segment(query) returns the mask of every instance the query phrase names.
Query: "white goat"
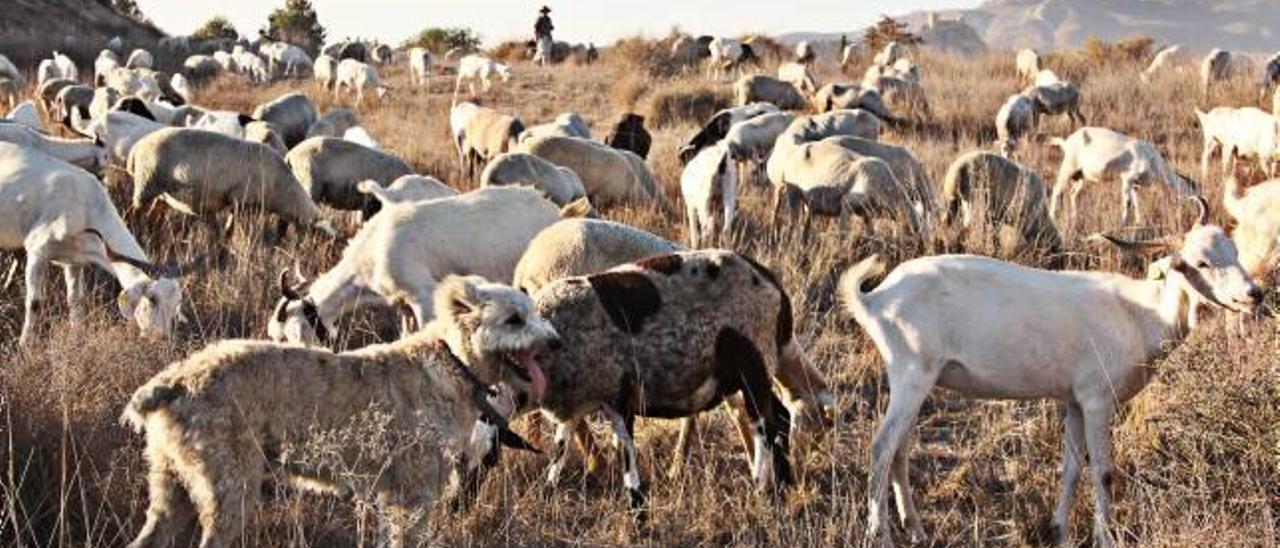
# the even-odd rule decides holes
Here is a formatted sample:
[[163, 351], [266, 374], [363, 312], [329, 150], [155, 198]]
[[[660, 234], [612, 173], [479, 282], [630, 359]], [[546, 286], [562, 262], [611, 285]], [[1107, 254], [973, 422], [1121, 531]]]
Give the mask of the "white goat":
[[[744, 173], [750, 173], [752, 182], [760, 180], [764, 164], [770, 156], [778, 136], [792, 124], [795, 118], [795, 114], [784, 112], [775, 112], [765, 114], [735, 123], [729, 129], [723, 141], [727, 146], [731, 157], [737, 164], [739, 178]], [[743, 168], [750, 165], [749, 169]]]
[[337, 68], [337, 61], [332, 57], [326, 54], [321, 54], [315, 60], [313, 64], [313, 76], [315, 80], [323, 89], [327, 90], [332, 89], [335, 81], [335, 75]]
[[125, 64], [126, 68], [133, 69], [150, 69], [154, 68], [154, 58], [151, 53], [144, 49], [135, 49], [129, 55]]
[[82, 318], [80, 306], [85, 290], [81, 267], [86, 264], [96, 265], [113, 274], [122, 289], [118, 302], [120, 312], [147, 336], [167, 337], [178, 314], [181, 289], [172, 277], [161, 277], [159, 269], [153, 266], [116, 211], [102, 184], [91, 174], [39, 151], [7, 143], [0, 143], [0, 249], [23, 249], [26, 254], [25, 284], [25, 316], [19, 341], [25, 345], [31, 341], [36, 314], [49, 264], [56, 262], [63, 267], [73, 322]]
[[343, 59], [337, 66], [334, 88], [334, 99], [337, 100], [341, 91], [344, 86], [356, 94], [356, 107], [360, 106], [363, 101], [365, 87], [374, 89], [377, 97], [380, 99], [385, 97], [391, 88], [383, 84], [376, 69], [371, 65], [352, 59]]
[[1117, 406], [1137, 394], [1151, 378], [1149, 363], [1165, 355], [1196, 326], [1191, 311], [1199, 302], [1237, 311], [1251, 310], [1262, 301], [1262, 293], [1237, 261], [1235, 248], [1220, 227], [1207, 225], [1207, 208], [1201, 198], [1201, 219], [1172, 251], [1171, 270], [1164, 280], [1135, 280], [1118, 274], [1097, 272], [1050, 272], [976, 256], [933, 256], [902, 263], [873, 291], [864, 295], [860, 284], [884, 270], [879, 257], [870, 257], [843, 274], [838, 290], [846, 308], [873, 341], [884, 360], [891, 400], [872, 447], [867, 534], [889, 543], [888, 487], [891, 478], [901, 517], [913, 543], [924, 541], [923, 528], [909, 488], [907, 442], [922, 404], [935, 385], [967, 395], [992, 399], [1054, 399], [1063, 402], [1065, 429], [1063, 484], [1052, 521], [1054, 536], [1059, 545], [1067, 544], [1069, 515], [1085, 455], [1091, 468], [1095, 496], [1094, 531], [1096, 546], [1112, 546], [1110, 495], [1112, 467], [1110, 426]]
[[483, 92], [490, 92], [494, 77], [500, 78], [505, 83], [509, 82], [513, 72], [509, 66], [480, 55], [473, 54], [465, 56], [459, 61], [457, 71], [457, 79], [455, 83], [454, 98], [455, 104], [460, 88], [465, 81], [471, 96], [476, 96], [475, 84], [478, 80], [482, 85]]
[[460, 169], [464, 169], [467, 165], [466, 151], [464, 147], [465, 143], [465, 131], [472, 118], [480, 111], [480, 107], [474, 102], [454, 103], [450, 109], [450, 129], [458, 159]]
[[731, 70], [740, 74], [741, 63], [744, 59], [744, 50], [742, 42], [732, 38], [719, 37], [710, 41], [707, 46], [710, 56], [707, 61], [708, 65], [707, 74], [708, 79], [717, 80], [725, 78]]
[[1034, 82], [1037, 74], [1041, 69], [1040, 59], [1038, 53], [1033, 49], [1023, 49], [1018, 52], [1016, 58], [1016, 67], [1019, 78], [1025, 84], [1030, 84]]
[[0, 142], [6, 142], [41, 151], [57, 159], [83, 168], [96, 170], [107, 166], [108, 152], [101, 143], [91, 139], [64, 139], [47, 135], [20, 124], [0, 124]]
[[778, 80], [790, 83], [803, 93], [810, 94], [816, 93], [818, 86], [817, 80], [809, 65], [799, 62], [784, 62], [778, 66]]
[[104, 84], [107, 73], [111, 70], [120, 66], [120, 59], [116, 53], [108, 49], [104, 49], [99, 54], [94, 63], [94, 83], [96, 87]]
[[731, 246], [731, 234], [735, 211], [738, 181], [737, 163], [730, 157], [728, 143], [722, 141], [713, 146], [702, 149], [684, 168], [681, 177], [681, 189], [686, 208], [686, 215], [689, 232], [690, 249], [697, 249], [709, 244], [727, 247]]
[[1224, 173], [1233, 173], [1236, 156], [1257, 157], [1260, 167], [1271, 177], [1275, 177], [1277, 158], [1280, 154], [1280, 121], [1273, 115], [1254, 107], [1239, 108], [1217, 107], [1206, 113], [1196, 108], [1195, 112], [1201, 126], [1204, 144], [1201, 160], [1201, 176], [1207, 179], [1210, 160], [1214, 152], [1220, 150]]
[[1071, 186], [1069, 219], [1065, 226], [1068, 230], [1074, 227], [1077, 209], [1077, 198], [1085, 181], [1102, 182], [1118, 178], [1121, 183], [1122, 213], [1121, 224], [1126, 225], [1131, 221], [1141, 222], [1137, 191], [1139, 187], [1155, 184], [1162, 185], [1182, 196], [1200, 195], [1196, 185], [1175, 171], [1151, 143], [1133, 138], [1105, 128], [1086, 127], [1078, 130], [1066, 139], [1054, 138], [1050, 143], [1061, 148], [1064, 155], [1050, 201], [1050, 213], [1056, 223], [1063, 193]]
[[414, 47], [409, 50], [408, 54], [412, 85], [426, 88], [429, 83], [434, 56], [427, 49], [419, 47]]
[[111, 160], [119, 164], [125, 164], [134, 144], [150, 133], [168, 126], [129, 112], [111, 111], [104, 116], [86, 123], [81, 120], [78, 112], [72, 112], [72, 127], [81, 134], [101, 141], [109, 151]]
[[1280, 258], [1280, 178], [1255, 185], [1242, 193], [1235, 177], [1229, 175], [1224, 186], [1224, 209], [1237, 223], [1232, 238], [1239, 250], [1241, 264], [1251, 276], [1262, 279]]

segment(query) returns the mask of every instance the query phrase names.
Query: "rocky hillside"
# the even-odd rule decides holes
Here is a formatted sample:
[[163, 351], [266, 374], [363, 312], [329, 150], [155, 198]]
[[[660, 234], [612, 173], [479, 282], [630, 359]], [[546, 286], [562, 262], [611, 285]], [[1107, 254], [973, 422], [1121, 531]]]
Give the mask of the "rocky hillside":
[[33, 61], [48, 56], [53, 49], [66, 52], [80, 61], [91, 61], [112, 37], [120, 36], [128, 46], [153, 44], [164, 34], [153, 26], [137, 22], [91, 0], [0, 0], [0, 51], [22, 67], [33, 67]]
[[[1280, 3], [1276, 0], [989, 0], [976, 8], [967, 10], [945, 10], [938, 13], [944, 21], [960, 18], [976, 32], [981, 41], [991, 48], [1008, 50], [1031, 47], [1046, 51], [1077, 48], [1091, 35], [1110, 41], [1134, 35], [1149, 35], [1161, 44], [1178, 44], [1205, 51], [1216, 47], [1238, 51], [1260, 53], [1280, 50]], [[797, 32], [779, 36], [785, 43], [806, 40], [818, 42], [838, 41], [841, 33], [817, 33]], [[917, 31], [925, 29], [929, 12], [916, 12], [897, 16]], [[852, 40], [859, 36], [862, 29], [851, 29], [846, 33]], [[974, 42], [970, 37], [963, 37], [966, 42]], [[943, 49], [956, 49], [947, 44]]]
[[[1001, 49], [1028, 47], [1051, 50], [1079, 47], [1088, 36], [1098, 36], [1110, 42], [1131, 35], [1148, 35], [1165, 44], [1178, 43], [1201, 51], [1216, 47], [1245, 52], [1268, 52], [1280, 50], [1280, 4], [1274, 0], [989, 0], [976, 9], [945, 12], [947, 18], [963, 14], [964, 21], [973, 27], [990, 47]], [[928, 14], [921, 12], [903, 17], [915, 27], [924, 23]]]

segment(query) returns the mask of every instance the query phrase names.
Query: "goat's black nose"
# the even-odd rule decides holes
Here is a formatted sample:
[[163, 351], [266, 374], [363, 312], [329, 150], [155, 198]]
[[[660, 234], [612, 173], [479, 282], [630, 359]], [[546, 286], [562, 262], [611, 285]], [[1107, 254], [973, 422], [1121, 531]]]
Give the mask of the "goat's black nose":
[[1248, 291], [1248, 295], [1253, 302], [1257, 303], [1261, 303], [1265, 298], [1265, 294], [1262, 288], [1255, 285]]
[[552, 350], [559, 350], [563, 348], [563, 343], [560, 338], [556, 337], [551, 339], [548, 343], [548, 348]]

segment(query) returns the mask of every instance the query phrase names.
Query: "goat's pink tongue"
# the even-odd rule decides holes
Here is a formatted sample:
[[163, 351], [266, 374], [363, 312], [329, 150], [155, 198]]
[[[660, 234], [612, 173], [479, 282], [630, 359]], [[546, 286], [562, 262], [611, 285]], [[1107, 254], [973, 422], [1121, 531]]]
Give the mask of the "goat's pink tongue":
[[523, 367], [530, 378], [530, 383], [533, 397], [536, 402], [541, 402], [545, 394], [547, 386], [547, 380], [542, 370], [531, 353], [527, 353], [520, 356], [520, 362]]

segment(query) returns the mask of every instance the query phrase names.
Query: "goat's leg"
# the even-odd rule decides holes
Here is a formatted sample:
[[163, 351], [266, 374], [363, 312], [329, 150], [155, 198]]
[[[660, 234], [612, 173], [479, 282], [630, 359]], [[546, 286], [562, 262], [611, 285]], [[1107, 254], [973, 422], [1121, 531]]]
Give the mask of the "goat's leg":
[[78, 265], [71, 264], [67, 264], [62, 267], [63, 269], [64, 280], [66, 285], [67, 301], [72, 326], [80, 325], [84, 314], [83, 305], [83, 298], [85, 293], [83, 275], [83, 268]]
[[689, 236], [688, 234], [690, 249], [698, 249], [700, 240], [699, 221], [699, 214], [696, 206], [691, 202], [686, 205], [686, 214]]
[[747, 340], [741, 340], [742, 348], [722, 356], [718, 348], [717, 361], [721, 359], [732, 360], [742, 384], [742, 396], [745, 401], [745, 407], [753, 428], [754, 452], [752, 475], [760, 489], [771, 489], [779, 483], [786, 485], [794, 481], [788, 457], [790, 420], [789, 412], [772, 391], [772, 382], [765, 363]]
[[247, 511], [252, 512], [260, 495], [265, 463], [255, 461], [248, 456], [261, 450], [252, 444], [241, 443], [229, 448], [220, 448], [228, 451], [215, 457], [204, 455], [199, 458], [206, 465], [197, 472], [183, 472], [184, 484], [188, 486], [202, 531], [200, 548], [213, 548], [233, 545], [240, 532], [247, 526]]
[[579, 420], [574, 430], [574, 437], [579, 449], [582, 453], [587, 474], [597, 474], [603, 465], [603, 458], [600, 450], [595, 442], [590, 428], [586, 420]]
[[1129, 226], [1130, 222], [1141, 223], [1141, 215], [1138, 209], [1136, 182], [1135, 178], [1130, 176], [1126, 176], [1122, 178], [1121, 187], [1121, 200], [1122, 204], [1121, 221], [1121, 226]]
[[1059, 230], [1065, 232], [1062, 225], [1062, 221], [1059, 216], [1064, 195], [1071, 186], [1073, 181], [1071, 175], [1060, 173], [1050, 195], [1049, 210], [1050, 217], [1055, 223], [1059, 223]]
[[1082, 405], [1084, 432], [1091, 469], [1091, 478], [1095, 493], [1094, 532], [1096, 547], [1111, 547], [1114, 543], [1109, 528], [1111, 520], [1110, 493], [1113, 481], [1112, 456], [1111, 422], [1114, 411], [1114, 406], [1109, 394], [1098, 397], [1093, 405]]
[[19, 344], [25, 346], [30, 343], [38, 311], [41, 307], [41, 298], [48, 267], [48, 258], [43, 248], [32, 249], [28, 248], [24, 275], [25, 281], [25, 315], [19, 339]]
[[669, 479], [677, 479], [682, 474], [685, 462], [688, 458], [693, 444], [698, 438], [697, 420], [698, 416], [696, 414], [682, 419], [681, 425], [681, 429], [679, 433], [673, 459], [667, 470], [667, 475]]
[[634, 416], [629, 412], [622, 412], [606, 406], [603, 410], [608, 417], [613, 427], [615, 438], [624, 466], [624, 484], [628, 491], [630, 508], [634, 515], [637, 522], [643, 524], [645, 520], [645, 498], [637, 461], [637, 453], [633, 436], [634, 422]]
[[902, 444], [894, 454], [892, 466], [892, 481], [898, 512], [903, 524], [909, 535], [911, 545], [924, 543], [925, 537], [923, 526], [915, 505], [908, 477], [909, 465], [908, 448], [911, 443], [907, 442]]
[[[893, 462], [912, 430], [919, 410], [935, 381], [937, 375], [925, 368], [923, 364], [895, 363], [885, 368], [890, 371], [890, 400], [885, 417], [875, 436], [872, 446], [872, 459], [868, 489], [868, 538], [879, 536], [881, 544], [892, 545], [889, 523], [888, 497], [889, 477]], [[896, 377], [892, 371], [902, 371]]]
[[719, 246], [727, 248], [732, 246], [732, 227], [734, 220], [736, 208], [737, 184], [733, 179], [729, 179], [723, 190], [722, 205], [723, 216], [721, 222]]
[[1082, 411], [1076, 402], [1068, 402], [1062, 406], [1065, 426], [1062, 483], [1060, 494], [1051, 522], [1051, 533], [1055, 546], [1065, 546], [1069, 539], [1069, 518], [1086, 450], [1084, 431], [1084, 421]]
[[546, 481], [549, 486], [555, 486], [558, 482], [568, 459], [570, 437], [576, 425], [580, 418], [575, 418], [565, 422], [556, 422], [553, 440], [554, 447], [551, 461], [548, 467]]
[[1077, 179], [1072, 182], [1069, 198], [1069, 218], [1068, 227], [1074, 231], [1077, 223], [1079, 196], [1084, 187], [1084, 179]]

